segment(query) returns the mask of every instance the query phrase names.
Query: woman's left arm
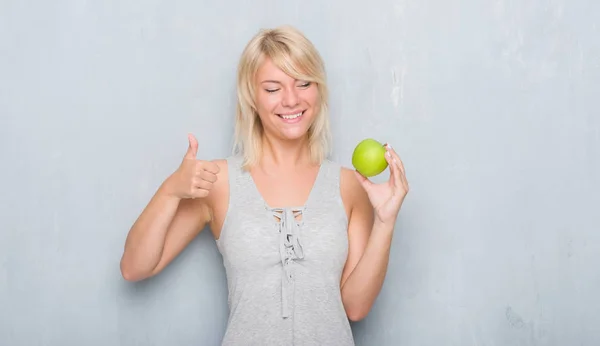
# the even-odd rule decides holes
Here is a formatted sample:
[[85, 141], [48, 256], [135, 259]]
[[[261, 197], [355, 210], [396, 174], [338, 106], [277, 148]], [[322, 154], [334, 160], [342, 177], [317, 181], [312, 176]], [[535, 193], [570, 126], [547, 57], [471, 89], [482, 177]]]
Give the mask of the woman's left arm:
[[348, 318], [353, 321], [358, 321], [366, 317], [381, 289], [386, 275], [391, 245], [395, 223], [402, 204], [409, 189], [402, 162], [399, 157], [390, 146], [386, 145], [386, 159], [389, 165], [390, 177], [387, 182], [380, 184], [375, 184], [355, 171], [357, 183], [349, 184], [350, 196], [352, 203], [348, 228], [349, 246], [348, 258], [342, 275], [341, 288], [342, 299]]

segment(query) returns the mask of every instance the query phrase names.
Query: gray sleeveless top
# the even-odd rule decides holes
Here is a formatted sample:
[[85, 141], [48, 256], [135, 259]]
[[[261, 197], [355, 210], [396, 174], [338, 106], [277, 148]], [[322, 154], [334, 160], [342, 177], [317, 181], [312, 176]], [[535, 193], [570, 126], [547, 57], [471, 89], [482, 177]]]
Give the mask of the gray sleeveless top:
[[230, 194], [228, 210], [217, 245], [222, 256], [227, 278], [228, 290], [229, 318], [222, 345], [266, 346], [317, 345], [345, 346], [354, 344], [351, 328], [341, 299], [340, 282], [348, 251], [347, 227], [348, 221], [340, 194], [340, 165], [328, 160], [323, 161], [306, 204], [298, 207], [288, 207], [268, 206], [260, 194], [250, 174], [242, 169], [242, 157], [232, 156], [227, 158]]

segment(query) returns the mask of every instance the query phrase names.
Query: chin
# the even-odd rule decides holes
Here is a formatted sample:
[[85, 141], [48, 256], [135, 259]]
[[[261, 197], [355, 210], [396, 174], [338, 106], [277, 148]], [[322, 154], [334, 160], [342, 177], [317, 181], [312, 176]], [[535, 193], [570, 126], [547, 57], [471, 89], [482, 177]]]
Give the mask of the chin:
[[290, 128], [283, 128], [279, 127], [276, 131], [279, 133], [279, 137], [286, 140], [297, 140], [307, 136], [308, 132], [308, 126], [296, 126], [298, 127]]
[[294, 133], [284, 133], [282, 134], [282, 138], [289, 141], [297, 141], [306, 138], [308, 133], [307, 131], [302, 131], [304, 132]]
[[310, 110], [306, 110], [292, 114], [287, 114], [283, 115], [275, 113], [278, 119], [277, 126], [282, 137], [289, 140], [296, 140], [306, 136], [311, 125], [313, 120], [312, 117], [312, 113]]

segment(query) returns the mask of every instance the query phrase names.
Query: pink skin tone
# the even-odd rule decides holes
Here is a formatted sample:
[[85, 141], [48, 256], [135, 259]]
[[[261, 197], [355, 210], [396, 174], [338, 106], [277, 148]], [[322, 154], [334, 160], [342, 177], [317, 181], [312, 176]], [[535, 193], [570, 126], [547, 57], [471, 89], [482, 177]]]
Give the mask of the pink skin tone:
[[[293, 142], [297, 145], [299, 141], [306, 141], [306, 134], [313, 122], [316, 115], [316, 109], [318, 101], [318, 89], [315, 83], [294, 79], [282, 71], [269, 59], [265, 59], [256, 76], [256, 99], [257, 110], [267, 136], [268, 141], [285, 142]], [[303, 113], [299, 117], [292, 119], [285, 119], [281, 116], [298, 114]]]

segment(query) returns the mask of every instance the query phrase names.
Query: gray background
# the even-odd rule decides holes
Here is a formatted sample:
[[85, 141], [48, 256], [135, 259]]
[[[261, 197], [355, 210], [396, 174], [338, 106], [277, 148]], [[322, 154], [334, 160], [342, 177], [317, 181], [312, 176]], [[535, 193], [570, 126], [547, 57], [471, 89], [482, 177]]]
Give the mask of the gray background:
[[31, 1], [1, 0], [0, 5], [0, 276], [0, 346], [58, 345], [218, 345], [227, 319], [225, 279], [221, 259], [209, 232], [205, 232], [161, 275], [143, 283], [127, 283], [119, 275], [119, 260], [128, 229], [162, 180], [177, 167], [187, 147], [186, 132], [194, 132], [200, 143], [199, 158], [224, 158], [231, 150], [235, 67], [243, 46], [259, 28], [289, 23], [299, 27], [315, 43], [326, 61], [331, 89], [331, 107], [335, 146], [333, 158], [349, 166], [352, 149], [361, 138], [372, 137], [393, 144], [404, 160], [411, 188], [397, 225], [387, 281], [369, 317], [353, 326], [358, 345], [600, 345], [600, 217], [600, 123], [598, 112], [600, 89], [600, 2], [593, 0], [565, 0], [275, 1]]

